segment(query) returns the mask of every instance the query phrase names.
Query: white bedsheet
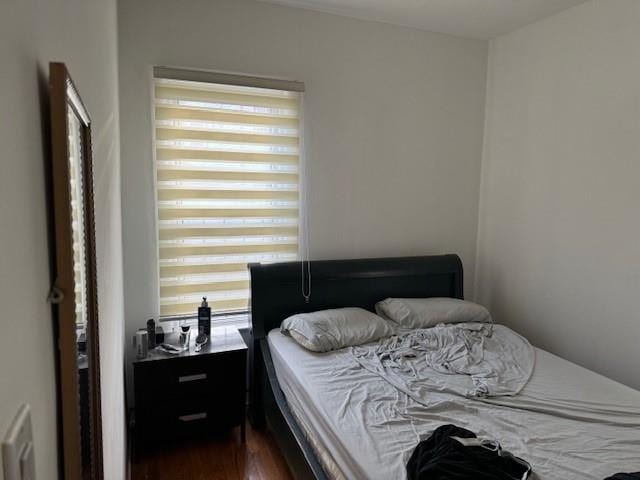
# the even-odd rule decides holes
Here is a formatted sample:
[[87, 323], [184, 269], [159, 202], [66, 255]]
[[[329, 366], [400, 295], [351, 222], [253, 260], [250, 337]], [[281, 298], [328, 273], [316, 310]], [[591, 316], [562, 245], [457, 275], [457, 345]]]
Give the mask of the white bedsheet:
[[471, 399], [444, 392], [433, 392], [434, 404], [428, 408], [420, 404], [377, 375], [361, 367], [347, 349], [323, 354], [311, 353], [274, 329], [268, 338], [279, 383], [291, 407], [332, 478], [385, 480], [406, 478], [405, 464], [416, 445], [440, 425], [451, 423], [471, 430], [480, 436], [494, 437], [506, 449], [530, 462], [536, 475], [531, 478], [546, 480], [600, 480], [619, 471], [640, 471], [640, 392], [601, 376], [536, 348], [536, 365], [531, 379], [518, 396], [483, 399]]
[[367, 345], [355, 346], [351, 350], [356, 360], [365, 368], [377, 374], [427, 408], [432, 406], [432, 395], [434, 391], [452, 393], [467, 397], [490, 397], [519, 394], [532, 375], [535, 361], [534, 349], [526, 339], [504, 326], [476, 322], [472, 323], [444, 324], [426, 328], [411, 330]]

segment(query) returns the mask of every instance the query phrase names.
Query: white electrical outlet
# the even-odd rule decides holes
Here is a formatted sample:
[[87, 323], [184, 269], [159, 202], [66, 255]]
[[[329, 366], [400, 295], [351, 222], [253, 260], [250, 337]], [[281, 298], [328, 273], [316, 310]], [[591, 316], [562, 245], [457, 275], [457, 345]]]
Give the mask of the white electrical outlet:
[[9, 429], [2, 444], [2, 455], [5, 480], [35, 480], [35, 461], [33, 443], [32, 429], [29, 405], [23, 404], [20, 408]]

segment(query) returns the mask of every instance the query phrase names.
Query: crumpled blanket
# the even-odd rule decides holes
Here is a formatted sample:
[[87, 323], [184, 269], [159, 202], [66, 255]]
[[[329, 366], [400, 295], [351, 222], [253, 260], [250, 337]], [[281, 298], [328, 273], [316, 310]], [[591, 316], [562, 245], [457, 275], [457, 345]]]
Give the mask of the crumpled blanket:
[[488, 397], [518, 394], [527, 383], [532, 374], [535, 362], [535, 351], [526, 339], [504, 326], [482, 323], [460, 323], [456, 324], [441, 324], [431, 328], [412, 330], [365, 345], [352, 347], [351, 352], [357, 362], [366, 369], [377, 374], [397, 388], [424, 405], [429, 406], [429, 391], [452, 393], [467, 397]]

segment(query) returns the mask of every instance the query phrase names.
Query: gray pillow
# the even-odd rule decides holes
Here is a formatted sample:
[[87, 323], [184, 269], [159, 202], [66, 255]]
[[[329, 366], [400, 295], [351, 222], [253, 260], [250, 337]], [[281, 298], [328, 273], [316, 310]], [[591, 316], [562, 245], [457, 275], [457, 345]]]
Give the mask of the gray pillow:
[[453, 298], [438, 297], [434, 298], [389, 298], [377, 303], [375, 307], [378, 314], [405, 328], [427, 328], [440, 324], [470, 322], [492, 323], [491, 315], [485, 307], [475, 303]]
[[361, 308], [340, 308], [293, 315], [284, 320], [281, 325], [281, 333], [290, 336], [301, 345], [309, 350], [316, 352], [326, 352], [343, 348], [349, 346], [355, 346], [374, 341], [393, 334], [393, 330], [387, 321], [375, 314]]

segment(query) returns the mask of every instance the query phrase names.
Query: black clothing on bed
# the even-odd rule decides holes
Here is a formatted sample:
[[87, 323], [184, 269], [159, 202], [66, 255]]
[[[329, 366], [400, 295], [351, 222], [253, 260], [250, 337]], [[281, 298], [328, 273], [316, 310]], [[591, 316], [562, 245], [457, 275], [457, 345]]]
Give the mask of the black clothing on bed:
[[618, 473], [612, 476], [606, 478], [605, 480], [640, 480], [640, 472], [635, 472], [637, 473]]
[[482, 446], [466, 446], [453, 437], [464, 439], [475, 439], [476, 435], [470, 431], [454, 425], [444, 425], [437, 428], [429, 438], [420, 442], [413, 452], [407, 464], [407, 480], [465, 480], [469, 479], [480, 480], [517, 480], [526, 479], [531, 471], [529, 465], [524, 461], [513, 456], [507, 452], [502, 451], [496, 442], [497, 449], [489, 449]]

